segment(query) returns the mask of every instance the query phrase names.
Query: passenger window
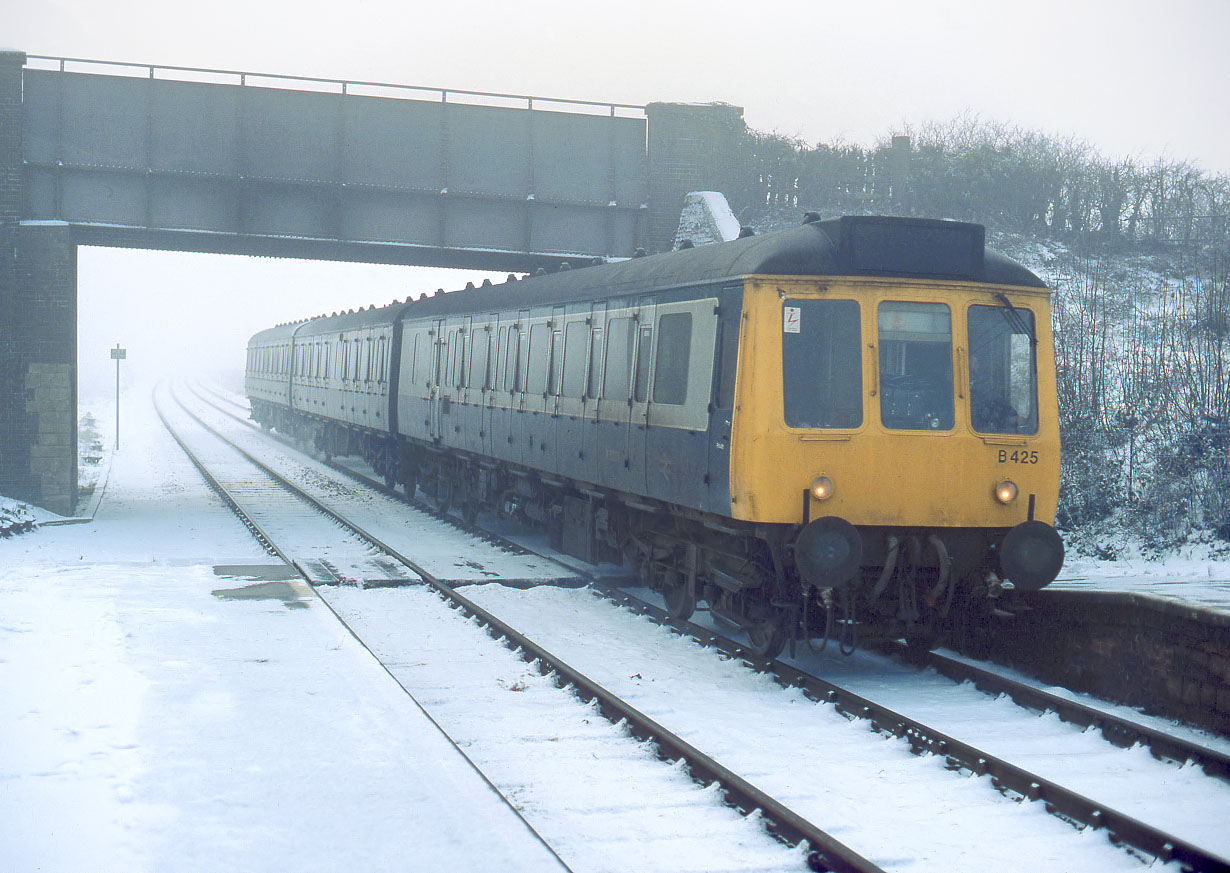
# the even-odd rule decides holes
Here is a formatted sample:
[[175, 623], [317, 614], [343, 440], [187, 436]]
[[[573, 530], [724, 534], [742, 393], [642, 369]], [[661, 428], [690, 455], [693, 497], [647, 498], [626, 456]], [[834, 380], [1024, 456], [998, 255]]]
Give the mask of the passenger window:
[[508, 327], [501, 327], [499, 330], [499, 340], [496, 355], [492, 365], [492, 388], [499, 389], [504, 378], [504, 372], [503, 365], [507, 357], [508, 333]]
[[510, 392], [517, 392], [520, 387], [518, 370], [520, 339], [520, 331], [514, 328], [510, 330], [506, 356], [504, 363], [505, 370], [504, 375], [504, 390]]
[[640, 328], [637, 346], [637, 357], [634, 384], [634, 401], [641, 404], [646, 401], [648, 394], [648, 386], [652, 347], [652, 326], [645, 326]]
[[563, 331], [555, 328], [552, 333], [551, 359], [547, 390], [548, 394], [554, 396], [559, 394], [563, 361]]
[[484, 390], [489, 387], [489, 381], [486, 377], [487, 365], [491, 340], [491, 330], [481, 330], [472, 340], [471, 356], [467, 384], [472, 387], [479, 387]]
[[580, 398], [584, 395], [585, 384], [586, 342], [589, 331], [586, 324], [580, 320], [567, 324], [564, 333], [562, 392], [564, 396]]
[[[525, 391], [527, 373], [529, 362], [529, 350], [528, 335], [523, 337], [519, 333], [519, 352], [517, 360], [517, 371], [516, 390], [521, 391]], [[527, 322], [527, 317], [523, 314], [523, 323]]]
[[611, 320], [608, 325], [605, 361], [605, 375], [602, 393], [603, 399], [625, 400], [629, 398], [630, 383], [633, 348], [632, 319], [626, 317]]
[[1028, 309], [978, 305], [970, 307], [968, 320], [969, 342], [970, 414], [973, 430], [982, 433], [1034, 434], [1038, 429], [1037, 392], [1034, 316]]
[[[786, 423], [789, 427], [843, 429], [860, 427], [863, 421], [860, 322], [859, 304], [855, 301], [788, 299], [783, 302], [782, 328], [784, 412]], [[730, 330], [723, 349], [722, 403], [730, 404], [734, 388], [734, 369], [737, 346], [737, 331]]]
[[600, 328], [593, 328], [592, 334], [588, 380], [586, 396], [591, 399], [599, 398], [601, 392], [603, 371], [602, 366], [603, 337], [604, 331]]
[[653, 394], [654, 403], [682, 405], [686, 402], [692, 326], [692, 313], [672, 313], [659, 318]]
[[551, 348], [550, 344], [551, 330], [550, 325], [544, 322], [533, 325], [530, 331], [529, 340], [529, 354], [528, 371], [526, 381], [526, 392], [531, 394], [540, 395], [547, 391], [547, 381], [550, 368], [550, 358]]
[[946, 304], [911, 302], [885, 302], [880, 304], [878, 312], [881, 421], [886, 428], [912, 430], [950, 430], [954, 422], [951, 314]]

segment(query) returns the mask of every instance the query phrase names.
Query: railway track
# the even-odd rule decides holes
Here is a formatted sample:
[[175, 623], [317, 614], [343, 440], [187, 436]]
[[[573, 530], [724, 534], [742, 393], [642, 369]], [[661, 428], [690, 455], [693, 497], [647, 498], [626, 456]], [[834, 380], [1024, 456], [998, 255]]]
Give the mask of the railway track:
[[[988, 777], [993, 785], [1006, 795], [1023, 800], [1038, 800], [1047, 810], [1085, 830], [1102, 830], [1112, 843], [1131, 846], [1139, 856], [1164, 861], [1173, 860], [1187, 870], [1230, 870], [1225, 860], [1187, 841], [1074, 791], [964, 741], [874, 701], [780, 662], [759, 662], [749, 658], [738, 641], [723, 638], [708, 628], [671, 622], [664, 613], [632, 599], [625, 593], [607, 592], [624, 606], [648, 615], [707, 646], [715, 648], [729, 658], [771, 675], [780, 686], [801, 690], [809, 699], [830, 704], [846, 717], [862, 719], [880, 733], [900, 737], [914, 752], [939, 758], [946, 768]], [[1208, 772], [1224, 776], [1224, 756], [1163, 733], [1124, 723], [1100, 711], [1094, 716], [1107, 739], [1122, 745], [1130, 739], [1147, 741], [1157, 757], [1196, 762]], [[1057, 709], [1079, 725], [1083, 724], [1080, 706]], [[1014, 698], [1037, 709], [1039, 698], [1021, 689]], [[997, 677], [998, 684], [992, 693], [1006, 693], [1003, 677]], [[238, 410], [242, 406], [223, 400]]]
[[[204, 421], [188, 412], [195, 422], [240, 455], [269, 482], [330, 521], [345, 542], [328, 545], [334, 560], [327, 562], [331, 571], [343, 566], [353, 569], [322, 580], [313, 570], [322, 560], [297, 556], [293, 547], [281, 548], [268, 523], [262, 523], [253, 515], [286, 512], [282, 496], [255, 495], [254, 474], [238, 477], [232, 470], [226, 483], [211, 473], [210, 466], [164, 416], [163, 421], [209, 482], [271, 552], [297, 568], [308, 582], [347, 583], [361, 589], [368, 581], [360, 570], [374, 549], [384, 554], [375, 565], [383, 572], [393, 560], [407, 571], [398, 580], [382, 577], [374, 581], [378, 588], [398, 583], [429, 585], [441, 599], [574, 696], [569, 702], [587, 713], [594, 709], [629, 736], [613, 738], [652, 744], [658, 757], [674, 766], [663, 769], [673, 778], [685, 769], [692, 782], [711, 787], [708, 791], [692, 791], [690, 801], [704, 810], [713, 807], [711, 790], [719, 791], [728, 807], [761, 823], [768, 834], [793, 850], [784, 854], [779, 869], [805, 869], [868, 873], [880, 870], [819, 828], [631, 706], [455, 590], [428, 567], [401, 552], [331, 508], [234, 443]], [[363, 611], [340, 590], [336, 596], [317, 591], [318, 596], [406, 689], [396, 662], [410, 655], [405, 651], [387, 653], [365, 641]], [[327, 537], [319, 524], [294, 538], [313, 543], [316, 551]], [[678, 820], [682, 814], [680, 792], [668, 792], [670, 815]], [[293, 520], [282, 528], [304, 525], [302, 513], [292, 511]], [[256, 514], [244, 504], [259, 503]], [[362, 555], [350, 547], [362, 542]], [[643, 792], [651, 798], [660, 786]]]
[[[1207, 774], [1230, 780], [1230, 752], [1219, 750], [1190, 737], [1179, 735], [1126, 716], [1016, 680], [989, 665], [984, 666], [975, 660], [937, 651], [911, 652], [901, 645], [888, 645], [876, 649], [897, 661], [928, 667], [958, 683], [967, 682], [994, 696], [1005, 695], [1021, 706], [1039, 712], [1054, 714], [1064, 721], [1082, 728], [1092, 728], [1100, 732], [1107, 741], [1119, 747], [1146, 746], [1157, 759], [1199, 765]], [[228, 414], [242, 422], [248, 411], [245, 405], [222, 393], [200, 386], [210, 394], [209, 402], [231, 408]], [[334, 468], [374, 488], [381, 488], [381, 483], [341, 464], [334, 464]], [[617, 589], [594, 574], [584, 574], [587, 581], [609, 592]], [[522, 546], [497, 537], [495, 541], [514, 549]], [[537, 552], [547, 557], [557, 557], [549, 549], [541, 549]], [[431, 508], [426, 502], [414, 500], [415, 505]], [[454, 516], [444, 516], [451, 523], [458, 523]], [[491, 531], [479, 531], [486, 537], [492, 536]], [[731, 639], [730, 646], [737, 647], [738, 643]]]

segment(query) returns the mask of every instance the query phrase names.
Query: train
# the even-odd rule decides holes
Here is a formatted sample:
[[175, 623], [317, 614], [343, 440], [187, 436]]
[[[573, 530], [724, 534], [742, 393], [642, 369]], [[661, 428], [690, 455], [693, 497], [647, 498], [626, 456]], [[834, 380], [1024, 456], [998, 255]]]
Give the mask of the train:
[[880, 216], [819, 217], [810, 213], [796, 227], [618, 261], [561, 265], [558, 270], [281, 325], [255, 334], [248, 344], [245, 383], [253, 421], [308, 443], [326, 456], [360, 455], [390, 487], [418, 493], [470, 521], [487, 512], [545, 529], [552, 547], [583, 562], [623, 564], [659, 595], [671, 616], [687, 620], [702, 602], [714, 619], [742, 631], [755, 654], [770, 658], [801, 641], [851, 650], [863, 640], [900, 639], [925, 648], [956, 633], [982, 633], [1058, 575], [1064, 546], [1053, 526], [1058, 497], [1060, 446], [1048, 286], [1025, 266], [985, 247], [985, 227], [958, 221]]

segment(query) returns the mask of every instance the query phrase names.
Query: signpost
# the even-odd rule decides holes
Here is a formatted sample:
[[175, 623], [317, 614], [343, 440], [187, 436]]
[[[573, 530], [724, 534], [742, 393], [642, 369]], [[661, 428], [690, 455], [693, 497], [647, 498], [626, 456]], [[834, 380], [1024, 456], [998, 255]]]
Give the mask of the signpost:
[[126, 349], [121, 348], [117, 342], [116, 348], [110, 350], [110, 356], [116, 363], [116, 414], [115, 418], [116, 424], [115, 441], [114, 450], [118, 451], [120, 447], [120, 418], [119, 414], [120, 408], [119, 402], [120, 390], [120, 361], [126, 359]]

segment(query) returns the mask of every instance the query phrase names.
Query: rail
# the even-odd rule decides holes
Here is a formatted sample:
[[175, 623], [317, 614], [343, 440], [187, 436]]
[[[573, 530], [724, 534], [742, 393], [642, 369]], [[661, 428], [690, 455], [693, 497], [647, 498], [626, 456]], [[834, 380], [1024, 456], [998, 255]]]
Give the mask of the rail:
[[913, 753], [939, 755], [950, 764], [980, 776], [989, 775], [996, 788], [1012, 792], [1023, 799], [1043, 801], [1047, 812], [1096, 831], [1104, 829], [1112, 844], [1126, 844], [1164, 863], [1177, 860], [1183, 869], [1203, 873], [1230, 873], [1230, 861], [1076, 792], [891, 709], [781, 661], [761, 658], [751, 654], [743, 644], [691, 622], [675, 620], [666, 611], [614, 587], [592, 581], [591, 585], [611, 601], [698, 642], [744, 661], [753, 669], [766, 674], [784, 688], [797, 688], [812, 700], [829, 702], [849, 717], [866, 720], [875, 731], [907, 740]]
[[[734, 658], [742, 659], [752, 668], [769, 676], [785, 688], [797, 688], [813, 700], [829, 702], [849, 717], [868, 721], [873, 730], [906, 739], [914, 753], [939, 755], [952, 764], [979, 775], [989, 775], [995, 787], [1029, 800], [1041, 800], [1048, 812], [1095, 831], [1103, 829], [1111, 843], [1127, 845], [1162, 862], [1177, 861], [1186, 869], [1203, 873], [1230, 873], [1230, 862], [1195, 845], [975, 747], [956, 738], [834, 684], [778, 661], [754, 657], [743, 644], [690, 622], [675, 620], [663, 610], [593, 577], [589, 583], [613, 602]], [[1195, 761], [1216, 778], [1225, 778], [1225, 760], [1218, 754], [1099, 712], [1088, 714], [1089, 723], [1097, 723], [1111, 743], [1120, 735], [1148, 743], [1156, 756]], [[1013, 696], [1020, 705], [1049, 708], [1076, 723], [1083, 721], [1079, 702], [1070, 710], [1058, 704], [1050, 705], [1018, 688]], [[797, 843], [801, 835], [794, 814], [783, 808], [784, 815], [770, 816], [775, 832]], [[595, 697], [602, 689], [588, 689], [585, 677], [571, 675], [566, 665], [555, 668], [588, 697]], [[497, 635], [517, 640], [517, 647], [547, 661], [549, 654], [539, 654], [528, 640], [523, 646], [516, 631], [500, 627]], [[498, 628], [496, 619], [467, 601], [462, 606], [484, 623]], [[731, 782], [723, 782], [738, 807], [762, 805], [732, 790]], [[821, 852], [835, 869], [845, 869], [840, 853], [845, 847], [837, 843], [833, 854]], [[334, 468], [379, 490], [380, 484], [336, 464]], [[638, 735], [650, 735], [661, 726], [649, 722], [636, 727]], [[202, 398], [217, 410], [255, 429], [252, 424]], [[668, 756], [687, 758], [684, 748], [667, 751]], [[982, 678], [987, 683], [1009, 681], [991, 674]], [[707, 774], [703, 766], [688, 760], [694, 772]], [[813, 849], [826, 845], [812, 840]]]
[[[836, 873], [885, 873], [881, 868], [857, 853], [802, 816], [633, 707], [435, 576], [430, 570], [298, 487], [197, 415], [172, 394], [183, 411], [205, 430], [231, 447], [270, 478], [361, 539], [421, 576], [447, 603], [478, 623], [489, 635], [512, 650], [543, 675], [556, 674], [561, 687], [570, 687], [582, 701], [593, 704], [599, 713], [613, 724], [623, 723], [638, 740], [654, 742], [659, 758], [674, 764], [683, 761], [692, 779], [701, 785], [717, 784], [721, 788], [726, 804], [749, 816], [759, 811], [761, 827], [785, 845], [807, 845], [807, 862], [811, 869]], [[252, 425], [197, 394], [199, 400], [247, 426]], [[362, 642], [339, 614], [338, 619]]]
[[28, 54], [26, 66], [30, 69], [103, 75], [114, 75], [155, 80], [234, 85], [350, 95], [426, 100], [428, 95], [435, 95], [434, 102], [534, 110], [571, 112], [578, 114], [607, 114], [611, 117], [645, 117], [645, 106], [636, 104], [549, 97], [356, 80], [165, 65]]

